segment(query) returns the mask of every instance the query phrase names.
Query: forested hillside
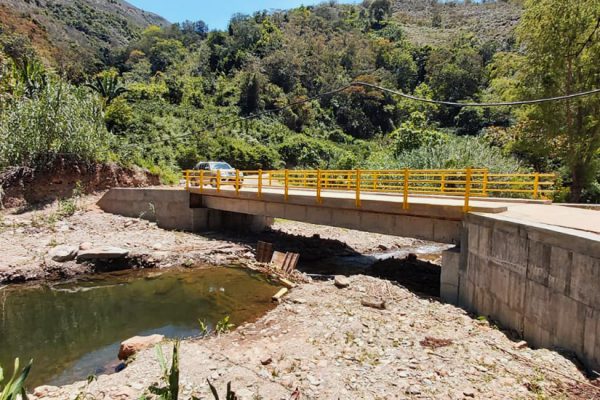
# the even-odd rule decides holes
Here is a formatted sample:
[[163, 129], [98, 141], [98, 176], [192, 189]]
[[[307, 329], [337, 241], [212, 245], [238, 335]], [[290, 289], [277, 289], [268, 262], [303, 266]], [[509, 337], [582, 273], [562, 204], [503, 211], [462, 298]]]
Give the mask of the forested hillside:
[[154, 25], [107, 49], [103, 72], [88, 74], [87, 85], [69, 82], [36, 61], [43, 56], [40, 51], [16, 55], [6, 43], [0, 59], [0, 101], [3, 107], [0, 119], [0, 166], [39, 162], [59, 153], [75, 153], [81, 157], [133, 163], [159, 171], [165, 180], [174, 180], [178, 172], [202, 159], [223, 159], [240, 168], [430, 168], [487, 167], [494, 171], [532, 170], [558, 173], [566, 188], [557, 196], [578, 201], [600, 200], [598, 177], [600, 134], [598, 95], [573, 102], [515, 108], [460, 108], [416, 102], [374, 89], [355, 86], [332, 95], [318, 96], [357, 80], [426, 98], [455, 101], [497, 101], [558, 95], [600, 87], [600, 41], [598, 31], [600, 0], [578, 0], [566, 3], [559, 0], [526, 1], [524, 7], [507, 2], [452, 4], [407, 0], [370, 0], [357, 5], [341, 5], [331, 1], [317, 6], [233, 16], [226, 31], [210, 31], [202, 21], [159, 27]]
[[0, 0], [0, 42], [12, 52], [19, 52], [30, 43], [47, 65], [51, 65], [66, 73], [73, 79], [82, 79], [86, 73], [103, 69], [111, 62], [111, 50], [126, 45], [133, 39], [137, 38], [142, 30], [151, 25], [166, 26], [170, 24], [163, 18], [151, 13], [141, 10], [122, 0]]

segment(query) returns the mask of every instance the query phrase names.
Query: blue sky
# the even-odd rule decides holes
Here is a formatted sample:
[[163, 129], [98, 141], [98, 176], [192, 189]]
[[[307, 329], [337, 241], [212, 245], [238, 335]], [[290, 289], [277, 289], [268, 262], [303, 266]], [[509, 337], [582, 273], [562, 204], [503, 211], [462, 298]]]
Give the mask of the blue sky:
[[[166, 18], [171, 22], [180, 22], [186, 20], [203, 20], [208, 24], [210, 29], [225, 29], [230, 18], [233, 14], [238, 13], [250, 14], [256, 11], [262, 10], [279, 9], [287, 9], [296, 7], [302, 5], [320, 4], [324, 0], [205, 0], [127, 0], [132, 4], [145, 10], [156, 13]], [[346, 0], [338, 0], [339, 3], [355, 3], [358, 1]]]

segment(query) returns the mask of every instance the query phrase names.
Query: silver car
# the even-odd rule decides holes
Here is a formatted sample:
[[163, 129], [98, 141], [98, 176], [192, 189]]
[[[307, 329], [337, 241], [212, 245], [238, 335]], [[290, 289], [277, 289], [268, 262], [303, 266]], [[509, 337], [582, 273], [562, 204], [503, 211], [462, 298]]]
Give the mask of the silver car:
[[[198, 174], [192, 178], [192, 185], [200, 185], [200, 172], [202, 172], [203, 179], [203, 183], [207, 182], [213, 187], [217, 187], [217, 173], [219, 170], [220, 178], [220, 185], [236, 185], [236, 170], [227, 163], [225, 162], [219, 161], [217, 162], [199, 162], [194, 169], [198, 171]], [[243, 174], [239, 171], [239, 180], [238, 182], [240, 188], [243, 182]]]

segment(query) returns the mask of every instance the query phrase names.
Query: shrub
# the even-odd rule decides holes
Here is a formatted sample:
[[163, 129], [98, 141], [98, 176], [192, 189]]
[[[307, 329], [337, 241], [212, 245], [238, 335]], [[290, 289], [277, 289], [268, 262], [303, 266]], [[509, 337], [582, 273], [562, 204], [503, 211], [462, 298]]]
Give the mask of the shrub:
[[403, 153], [395, 158], [390, 151], [381, 151], [372, 155], [367, 161], [367, 168], [376, 169], [400, 169], [404, 168], [421, 169], [459, 169], [471, 167], [478, 168], [488, 168], [490, 172], [507, 173], [516, 173], [523, 169], [518, 161], [511, 157], [503, 155], [500, 149], [492, 147], [480, 138], [450, 136], [448, 141], [418, 148]]
[[336, 147], [328, 142], [299, 134], [285, 138], [283, 142], [278, 149], [281, 156], [288, 167], [298, 167], [315, 168], [328, 166], [331, 159], [333, 159], [337, 151]]
[[521, 170], [520, 163], [516, 159], [503, 155], [500, 149], [492, 147], [479, 138], [463, 137], [454, 137], [446, 143], [439, 143], [429, 147], [423, 147], [402, 154], [397, 160], [397, 166], [419, 169], [458, 169], [471, 167], [480, 168], [487, 168], [490, 172], [515, 173]]

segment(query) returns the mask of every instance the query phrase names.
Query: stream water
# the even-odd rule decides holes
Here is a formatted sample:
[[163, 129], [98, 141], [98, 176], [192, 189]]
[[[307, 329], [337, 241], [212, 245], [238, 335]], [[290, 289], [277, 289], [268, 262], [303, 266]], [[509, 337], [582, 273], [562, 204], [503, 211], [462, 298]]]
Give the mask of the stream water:
[[31, 358], [35, 361], [28, 383], [30, 388], [43, 384], [62, 385], [85, 379], [91, 374], [111, 373], [118, 363], [117, 355], [120, 342], [132, 336], [159, 333], [171, 338], [180, 338], [200, 335], [198, 319], [206, 320], [211, 326], [228, 314], [235, 325], [258, 318], [272, 307], [271, 298], [278, 288], [261, 275], [234, 268], [209, 268], [205, 269], [157, 271], [146, 270], [97, 275], [66, 283], [31, 286], [10, 286], [0, 289], [0, 363], [10, 375], [15, 357], [20, 357], [22, 365]]

